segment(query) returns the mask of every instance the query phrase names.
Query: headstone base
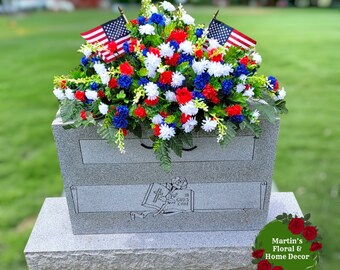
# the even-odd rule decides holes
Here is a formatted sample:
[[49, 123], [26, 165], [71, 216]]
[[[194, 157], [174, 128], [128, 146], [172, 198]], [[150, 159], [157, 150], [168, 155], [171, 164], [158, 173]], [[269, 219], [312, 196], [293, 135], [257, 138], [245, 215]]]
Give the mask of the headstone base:
[[[113, 270], [134, 269], [138, 270], [147, 269], [168, 270], [196, 269], [209, 270], [236, 269], [241, 270], [254, 269], [251, 263], [251, 249], [258, 231], [232, 231], [157, 233], [102, 234], [90, 235], [73, 235], [65, 198], [47, 198], [44, 203], [25, 249], [25, 255], [28, 266], [30, 270], [50, 269], [76, 270], [91, 269], [95, 270], [108, 269]], [[268, 222], [284, 212], [303, 216], [293, 193], [274, 192], [271, 196], [269, 209]]]

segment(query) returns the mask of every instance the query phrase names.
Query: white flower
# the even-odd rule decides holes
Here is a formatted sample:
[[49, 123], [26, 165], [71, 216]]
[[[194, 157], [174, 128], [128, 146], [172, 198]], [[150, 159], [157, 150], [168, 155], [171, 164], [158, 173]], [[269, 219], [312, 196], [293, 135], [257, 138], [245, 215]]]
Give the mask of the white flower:
[[87, 98], [88, 99], [92, 100], [96, 100], [98, 99], [97, 92], [92, 90], [87, 90], [86, 89], [85, 94]]
[[261, 64], [262, 60], [262, 59], [261, 55], [256, 52], [255, 51], [252, 55], [253, 59], [257, 64]]
[[187, 14], [183, 14], [182, 16], [182, 20], [186, 25], [190, 25], [194, 24], [195, 20], [193, 17]]
[[191, 42], [187, 40], [183, 42], [179, 45], [179, 49], [185, 53], [186, 54], [193, 55], [194, 51], [193, 50], [193, 46], [192, 42]]
[[151, 35], [155, 35], [155, 30], [154, 26], [153, 26], [149, 24], [144, 24], [146, 25], [140, 25], [139, 28], [139, 32], [142, 34]]
[[197, 75], [201, 75], [208, 67], [209, 61], [205, 59], [201, 59], [203, 60], [197, 62], [195, 61], [193, 62], [192, 67], [194, 71]]
[[176, 10], [174, 6], [169, 2], [167, 1], [163, 1], [161, 4], [162, 8], [167, 11], [172, 12]]
[[54, 88], [53, 92], [54, 94], [58, 99], [59, 100], [61, 100], [65, 98], [65, 95], [62, 90], [58, 88]]
[[65, 93], [66, 97], [70, 100], [74, 100], [75, 98], [73, 91], [74, 90], [72, 90], [68, 88], [65, 90]]
[[176, 94], [173, 92], [169, 90], [165, 92], [165, 96], [166, 100], [168, 100], [170, 102], [175, 102], [177, 101]]
[[101, 114], [106, 115], [108, 111], [108, 107], [109, 109], [108, 105], [105, 104], [101, 102], [99, 106], [98, 107], [99, 110]]
[[93, 66], [97, 74], [99, 75], [103, 73], [106, 73], [107, 71], [105, 65], [100, 63], [95, 63], [97, 64], [93, 64], [95, 65]]
[[164, 57], [172, 57], [174, 53], [175, 49], [172, 47], [170, 47], [169, 43], [161, 43], [163, 44], [159, 45], [160, 51], [161, 56]]
[[223, 76], [227, 76], [234, 71], [234, 70], [231, 64], [224, 64], [222, 70], [223, 68]]
[[215, 49], [217, 49], [220, 45], [216, 39], [209, 39], [209, 45], [208, 50]]
[[149, 52], [148, 51], [147, 56], [145, 59], [145, 67], [147, 68], [148, 72], [148, 77], [154, 78], [156, 74], [156, 71], [159, 66], [161, 62], [161, 58], [154, 54]]
[[104, 73], [99, 74], [100, 77], [103, 84], [107, 85], [109, 83], [110, 79], [110, 75], [106, 72]]
[[86, 47], [85, 47], [83, 51], [83, 53], [87, 59], [92, 53], [92, 50], [90, 48]]
[[197, 124], [197, 123], [196, 119], [191, 117], [187, 122], [182, 125], [182, 127], [186, 133], [190, 133], [194, 128]]
[[185, 78], [180, 72], [176, 71], [174, 74], [173, 72], [171, 85], [173, 87], [180, 87], [185, 79]]
[[166, 124], [162, 124], [160, 127], [160, 133], [159, 138], [163, 139], [164, 140], [169, 140], [170, 138], [175, 136], [175, 132], [176, 133], [174, 128], [169, 126]]
[[244, 84], [245, 82], [247, 78], [248, 77], [244, 74], [241, 74], [239, 77], [240, 81], [241, 80]]
[[163, 117], [159, 114], [155, 115], [152, 119], [152, 123], [155, 124], [161, 124], [163, 121]]
[[252, 112], [252, 120], [251, 118], [250, 123], [255, 123], [258, 118], [259, 118], [260, 114], [258, 110], [256, 110]]
[[163, 16], [165, 17], [165, 25], [167, 25], [171, 23], [172, 21], [170, 20], [172, 19], [167, 16]]
[[152, 13], [158, 13], [158, 10], [156, 6], [152, 4], [150, 7], [151, 14]]
[[245, 85], [241, 84], [238, 84], [236, 87], [236, 92], [239, 93], [240, 93], [245, 90], [246, 86], [245, 88]]
[[282, 89], [278, 90], [276, 94], [278, 94], [274, 96], [274, 100], [276, 101], [278, 100], [282, 100], [284, 99], [286, 95], [286, 92], [283, 87]]
[[184, 112], [184, 114], [192, 116], [197, 114], [198, 112], [198, 108], [196, 107], [194, 102], [192, 101], [187, 102], [185, 105], [180, 105], [180, 109], [183, 114]]
[[154, 100], [158, 97], [159, 93], [157, 84], [153, 83], [154, 82], [151, 82], [147, 83], [144, 87], [146, 94], [147, 95], [149, 100]]
[[202, 121], [202, 125], [201, 127], [204, 131], [209, 132], [213, 131], [217, 127], [217, 123], [216, 121], [212, 119], [207, 117], [206, 119]]
[[250, 98], [254, 96], [254, 88], [251, 88], [247, 89], [245, 92], [244, 90], [243, 96]]

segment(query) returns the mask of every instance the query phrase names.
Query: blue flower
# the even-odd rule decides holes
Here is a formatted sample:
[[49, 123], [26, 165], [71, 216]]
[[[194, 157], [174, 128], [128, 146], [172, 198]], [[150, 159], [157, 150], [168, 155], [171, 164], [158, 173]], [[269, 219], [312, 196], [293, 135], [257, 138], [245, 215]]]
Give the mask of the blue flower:
[[128, 124], [128, 123], [127, 119], [119, 116], [115, 116], [113, 117], [113, 121], [112, 121], [114, 126], [117, 128], [127, 128]]
[[118, 84], [121, 88], [128, 89], [129, 89], [132, 83], [132, 79], [129, 76], [125, 75], [121, 75], [118, 79]]
[[205, 97], [201, 92], [195, 90], [192, 92], [193, 98], [194, 99], [203, 99], [204, 102], [206, 100]]
[[139, 79], [138, 84], [139, 86], [143, 85], [147, 85], [145, 84], [149, 83], [149, 80], [145, 77], [143, 77]]
[[98, 90], [99, 86], [96, 82], [92, 82], [90, 85], [91, 90]]
[[244, 75], [248, 75], [249, 73], [249, 72], [244, 64], [241, 64], [237, 66], [234, 72], [234, 74], [237, 78], [238, 77], [244, 74]]
[[269, 82], [271, 86], [268, 85], [267, 88], [273, 90], [275, 88], [277, 81], [277, 79], [273, 76], [269, 76], [268, 78], [268, 82]]
[[153, 13], [149, 19], [149, 22], [150, 24], [154, 23], [162, 26], [165, 26], [165, 17], [161, 14]]
[[125, 53], [129, 54], [130, 52], [130, 47], [129, 42], [125, 41], [127, 42], [124, 42], [123, 47]]
[[192, 63], [194, 59], [195, 58], [191, 55], [185, 54], [182, 53], [180, 56], [178, 63], [179, 64], [180, 64], [184, 62], [189, 62], [190, 65], [192, 65]]
[[232, 89], [234, 86], [234, 84], [232, 80], [231, 79], [229, 80], [224, 80], [221, 85], [222, 87], [222, 93], [225, 95], [229, 95], [231, 93]]
[[197, 75], [194, 80], [194, 84], [195, 88], [199, 90], [203, 90], [206, 85], [209, 81], [210, 80], [210, 76], [209, 73], [205, 72], [200, 75]]
[[242, 115], [234, 115], [233, 117], [232, 115], [229, 119], [231, 122], [235, 124], [239, 124], [244, 121], [244, 116]]
[[203, 34], [203, 29], [202, 28], [198, 28], [197, 30], [196, 28], [195, 34], [199, 39]]
[[129, 114], [129, 110], [128, 107], [124, 106], [125, 105], [121, 105], [116, 108], [116, 109], [118, 113], [118, 116], [123, 118], [127, 118]]
[[161, 82], [157, 82], [157, 85], [161, 90], [166, 91], [170, 89], [170, 85], [159, 83]]
[[168, 124], [168, 126], [173, 128], [176, 129], [176, 123], [172, 123]]
[[139, 16], [137, 19], [138, 24], [141, 25], [145, 25], [146, 23], [146, 18], [143, 16]]
[[175, 50], [176, 52], [179, 48], [179, 44], [174, 40], [172, 40], [172, 42], [171, 40], [169, 44], [171, 48], [172, 46]]
[[88, 60], [89, 59], [85, 57], [87, 56], [83, 56], [81, 59], [81, 61], [80, 61], [83, 66], [87, 66], [89, 62]]
[[90, 60], [94, 63], [100, 62], [100, 58], [98, 57], [94, 57]]
[[142, 52], [143, 56], [146, 57], [148, 52], [150, 51], [146, 48], [144, 48]]

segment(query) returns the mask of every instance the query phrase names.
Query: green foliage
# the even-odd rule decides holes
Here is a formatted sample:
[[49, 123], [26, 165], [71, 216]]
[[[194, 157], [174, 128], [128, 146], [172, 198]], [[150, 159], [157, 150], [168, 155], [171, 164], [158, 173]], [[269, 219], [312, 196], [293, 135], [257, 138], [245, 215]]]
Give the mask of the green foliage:
[[256, 103], [254, 107], [259, 111], [261, 115], [265, 116], [267, 120], [271, 123], [275, 123], [276, 119], [278, 116], [278, 115], [275, 109], [271, 106], [267, 104], [257, 103]]
[[171, 160], [169, 154], [169, 141], [165, 141], [160, 139], [157, 139], [154, 143], [153, 148], [156, 155], [156, 158], [160, 161], [161, 165], [164, 170], [164, 171], [169, 172], [171, 169]]
[[77, 115], [78, 116], [82, 108], [82, 103], [77, 100], [69, 100], [65, 98], [60, 103], [60, 115], [64, 123], [74, 119]]
[[219, 142], [222, 147], [227, 147], [231, 142], [236, 135], [236, 131], [237, 127], [232, 123], [229, 121], [227, 121], [226, 124], [227, 128], [226, 133], [221, 141]]
[[109, 143], [112, 147], [116, 147], [116, 135], [117, 131], [111, 126], [100, 125], [98, 129], [97, 130], [98, 135]]

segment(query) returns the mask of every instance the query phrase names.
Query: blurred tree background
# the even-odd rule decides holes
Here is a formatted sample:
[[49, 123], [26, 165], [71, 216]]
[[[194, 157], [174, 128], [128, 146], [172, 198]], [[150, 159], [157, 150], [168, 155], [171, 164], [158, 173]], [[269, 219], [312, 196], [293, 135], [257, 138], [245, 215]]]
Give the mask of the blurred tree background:
[[[274, 178], [280, 191], [294, 192], [304, 213], [312, 213], [312, 223], [318, 226], [324, 238], [324, 250], [319, 269], [324, 270], [338, 269], [340, 262], [340, 203], [339, 195], [340, 157], [340, 108], [340, 56], [338, 52], [340, 43], [340, 9], [296, 8], [277, 8], [221, 7], [218, 18], [258, 41], [257, 49], [264, 59], [260, 73], [276, 76], [287, 91], [287, 105], [290, 112], [282, 117], [277, 153]], [[27, 269], [24, 258], [23, 250], [45, 197], [61, 196], [62, 183], [57, 156], [50, 125], [58, 108], [58, 103], [52, 92], [53, 75], [65, 74], [80, 62], [81, 55], [76, 52], [83, 41], [79, 34], [119, 15], [113, 11], [110, 2], [106, 9], [88, 9], [71, 12], [55, 12], [45, 11], [45, 7], [41, 5], [38, 12], [24, 12], [28, 7], [19, 9], [9, 15], [0, 14], [0, 49], [1, 53], [0, 92], [0, 192], [0, 269], [9, 270]], [[210, 5], [198, 5], [198, 0], [191, 0], [186, 7], [189, 13], [195, 17], [198, 23], [208, 23], [217, 9], [211, 6], [212, 1], [199, 1]], [[127, 18], [132, 19], [138, 15], [138, 4], [124, 3]], [[238, 3], [248, 5], [249, 1], [230, 0], [229, 4]], [[0, 12], [5, 12], [3, 3], [10, 0], [2, 0]]]

